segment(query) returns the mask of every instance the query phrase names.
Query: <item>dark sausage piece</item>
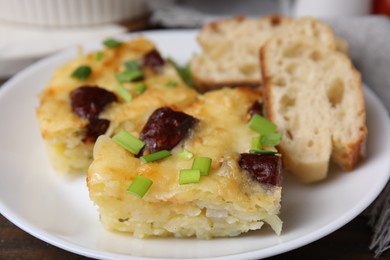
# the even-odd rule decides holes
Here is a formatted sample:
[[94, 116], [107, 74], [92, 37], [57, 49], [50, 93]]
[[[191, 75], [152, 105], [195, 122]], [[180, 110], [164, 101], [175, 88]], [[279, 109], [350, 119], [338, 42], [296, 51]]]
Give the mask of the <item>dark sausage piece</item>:
[[163, 107], [154, 111], [149, 118], [142, 131], [140, 137], [140, 139], [144, 141], [145, 145], [140, 155], [152, 153], [163, 150], [170, 150], [176, 146], [185, 136], [190, 128], [194, 126], [198, 121], [198, 119], [179, 111], [175, 111], [167, 107]]
[[90, 120], [88, 126], [87, 124], [87, 129], [86, 134], [83, 140], [83, 142], [88, 143], [94, 143], [100, 135], [104, 134], [107, 130], [109, 126], [110, 122], [110, 121], [106, 119], [102, 119], [95, 118], [91, 119]]
[[88, 123], [85, 136], [82, 141], [85, 143], [94, 143], [98, 137], [106, 132], [110, 124], [109, 120], [103, 119], [98, 118], [99, 113], [104, 109], [106, 105], [112, 102], [117, 101], [117, 97], [112, 93], [102, 88], [95, 86], [81, 86], [70, 93], [72, 111], [79, 116], [84, 119], [88, 119], [89, 123]]
[[281, 186], [282, 180], [282, 166], [281, 157], [276, 155], [260, 155], [245, 153], [240, 154], [239, 165], [241, 168], [249, 172], [250, 176], [255, 180], [262, 183], [272, 185]]
[[278, 16], [273, 16], [270, 21], [272, 26], [279, 26], [281, 24], [282, 20], [282, 18]]
[[144, 55], [143, 59], [142, 66], [147, 66], [155, 69], [156, 68], [157, 68], [164, 65], [164, 60], [161, 56], [159, 52], [157, 50], [153, 49]]
[[251, 118], [254, 114], [257, 114], [261, 116], [263, 115], [263, 104], [257, 101], [255, 101], [249, 109], [248, 112]]
[[95, 86], [81, 86], [70, 93], [71, 104], [73, 112], [82, 118], [89, 119], [96, 118], [106, 105], [112, 102], [117, 101], [117, 97], [112, 93], [102, 88]]

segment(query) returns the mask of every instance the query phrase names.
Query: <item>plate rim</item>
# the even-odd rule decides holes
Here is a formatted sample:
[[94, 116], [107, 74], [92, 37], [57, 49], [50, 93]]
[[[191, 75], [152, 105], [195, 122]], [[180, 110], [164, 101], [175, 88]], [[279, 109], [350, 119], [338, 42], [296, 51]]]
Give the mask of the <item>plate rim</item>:
[[[262, 252], [261, 257], [267, 257], [287, 252], [306, 245], [315, 241], [331, 233], [345, 225], [357, 216], [375, 200], [385, 187], [390, 177], [390, 163], [388, 166], [387, 181], [383, 181], [381, 187], [371, 191], [370, 196], [365, 196], [366, 200], [362, 203], [355, 205], [354, 209], [349, 211], [344, 216], [343, 221], [338, 221], [336, 225], [332, 222], [306, 237], [302, 243], [301, 239], [296, 239], [282, 243], [285, 244], [282, 250], [275, 251], [279, 245], [274, 245], [270, 247], [227, 256], [225, 255], [201, 259], [234, 259], [239, 256], [242, 257], [259, 257], [259, 253]], [[169, 259], [167, 258], [143, 257], [133, 256], [107, 252], [102, 252], [81, 246], [51, 234], [44, 230], [39, 232], [39, 228], [29, 225], [29, 221], [25, 220], [11, 209], [7, 209], [0, 197], [0, 213], [11, 222], [21, 229], [33, 236], [52, 245], [70, 252], [89, 257], [104, 259], [121, 259], [125, 257], [129, 259]], [[66, 49], [48, 56], [32, 64], [16, 74], [2, 85], [0, 89], [0, 98], [12, 90], [14, 85], [29, 75], [37, 72], [42, 67], [65, 55], [70, 51], [74, 51], [74, 47], [70, 47]], [[178, 30], [172, 29], [170, 30], [153, 30], [122, 34], [119, 38], [126, 39], [140, 35], [144, 35], [147, 37], [151, 35], [170, 34], [187, 34], [192, 36], [199, 30], [193, 29], [180, 29]], [[387, 126], [390, 127], [390, 122], [387, 111], [382, 103], [373, 91], [363, 84], [364, 97], [375, 100], [375, 110], [380, 110], [382, 114], [387, 115]], [[84, 46], [90, 46], [97, 45], [96, 40], [81, 44]], [[384, 173], [383, 180], [386, 178]]]

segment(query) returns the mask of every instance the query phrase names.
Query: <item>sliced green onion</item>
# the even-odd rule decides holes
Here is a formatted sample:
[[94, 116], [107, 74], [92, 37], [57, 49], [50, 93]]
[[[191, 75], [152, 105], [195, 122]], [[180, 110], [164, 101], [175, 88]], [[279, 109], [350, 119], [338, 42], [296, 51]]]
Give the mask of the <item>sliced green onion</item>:
[[270, 150], [256, 150], [252, 149], [249, 151], [251, 154], [264, 155], [274, 155], [278, 153], [278, 152]]
[[261, 149], [262, 145], [261, 144], [261, 136], [257, 136], [252, 138], [251, 149], [256, 150]]
[[104, 56], [103, 52], [99, 51], [97, 52], [95, 52], [94, 57], [95, 60], [97, 61], [101, 61], [102, 60]]
[[212, 161], [212, 159], [208, 157], [195, 157], [192, 165], [192, 169], [195, 169], [200, 170], [200, 174], [203, 176], [205, 176], [209, 175], [209, 172]]
[[71, 77], [81, 80], [85, 80], [86, 79], [91, 75], [92, 71], [91, 67], [86, 65], [82, 65], [77, 68], [72, 72]]
[[144, 142], [127, 132], [126, 130], [122, 129], [112, 138], [114, 141], [125, 149], [133, 153], [134, 154], [138, 154], [144, 145]]
[[143, 77], [142, 71], [138, 70], [126, 70], [122, 72], [115, 75], [116, 79], [119, 83], [124, 83], [131, 82], [133, 81], [142, 79]]
[[120, 97], [127, 102], [130, 102], [132, 99], [132, 95], [125, 87], [121, 86], [120, 85], [117, 89], [117, 92]]
[[265, 118], [257, 114], [254, 114], [249, 123], [249, 127], [253, 130], [263, 135], [266, 134], [274, 133], [276, 130], [276, 125], [271, 122]]
[[187, 86], [191, 87], [195, 86], [194, 85], [192, 81], [190, 70], [190, 66], [189, 63], [184, 66], [181, 66], [176, 63], [172, 58], [167, 58], [167, 61], [171, 63], [175, 68], [181, 78], [186, 84]]
[[140, 68], [137, 62], [138, 61], [132, 60], [125, 62], [124, 65], [127, 71], [128, 70], [140, 70]]
[[176, 87], [178, 84], [178, 82], [174, 80], [171, 80], [166, 83], [166, 87]]
[[141, 161], [145, 162], [146, 163], [155, 161], [164, 159], [165, 158], [171, 156], [171, 153], [167, 150], [162, 150], [151, 154], [145, 155], [140, 157]]
[[179, 184], [182, 185], [184, 184], [199, 183], [201, 174], [199, 169], [183, 169], [181, 170], [180, 171], [179, 180]]
[[138, 94], [142, 94], [146, 89], [146, 86], [144, 82], [140, 82], [136, 84], [135, 92]]
[[114, 49], [119, 47], [122, 43], [119, 41], [115, 39], [111, 38], [107, 39], [103, 41], [104, 46], [108, 47], [106, 48]]
[[278, 145], [281, 141], [282, 140], [282, 136], [281, 133], [269, 133], [271, 134], [266, 134], [261, 136], [261, 140], [260, 141], [262, 145], [267, 146], [274, 146]]
[[193, 157], [193, 153], [190, 151], [186, 149], [185, 149], [179, 153], [178, 152], [178, 156], [182, 159], [191, 159]]
[[127, 192], [131, 194], [135, 195], [141, 198], [143, 197], [150, 188], [153, 183], [153, 181], [145, 177], [141, 176], [137, 176], [133, 181], [129, 187], [128, 186]]

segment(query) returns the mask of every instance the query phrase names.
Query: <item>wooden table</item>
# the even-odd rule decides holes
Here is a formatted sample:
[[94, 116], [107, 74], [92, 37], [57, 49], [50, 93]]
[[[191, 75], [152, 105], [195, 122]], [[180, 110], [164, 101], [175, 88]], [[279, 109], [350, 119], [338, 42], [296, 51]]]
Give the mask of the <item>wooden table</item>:
[[[367, 224], [367, 217], [360, 215], [348, 224], [331, 234], [319, 240], [301, 248], [276, 256], [269, 258], [270, 260], [311, 259], [315, 259], [319, 260], [324, 259], [334, 260], [341, 259], [366, 260], [375, 259], [372, 252], [368, 248], [372, 232], [370, 228]], [[30, 235], [17, 227], [0, 214], [0, 259], [37, 259], [41, 260], [50, 259], [55, 259], [59, 260], [64, 259], [91, 259], [74, 254], [55, 247], [44, 242]], [[388, 252], [379, 259], [383, 260], [390, 260], [390, 252]]]
[[[319, 240], [301, 248], [276, 256], [268, 258], [272, 260], [295, 259], [343, 259], [364, 260], [375, 259], [373, 253], [368, 248], [372, 234], [372, 230], [367, 224], [367, 217], [361, 214], [349, 223], [333, 233]], [[23, 231], [13, 224], [0, 214], [0, 260], [17, 259], [37, 259], [41, 260], [50, 259], [91, 259], [74, 254], [58, 248], [40, 240]], [[134, 23], [123, 23], [131, 31], [142, 29], [148, 26], [144, 18]], [[390, 260], [390, 253], [389, 251], [382, 255], [381, 260]], [[5, 81], [0, 80], [0, 85]]]

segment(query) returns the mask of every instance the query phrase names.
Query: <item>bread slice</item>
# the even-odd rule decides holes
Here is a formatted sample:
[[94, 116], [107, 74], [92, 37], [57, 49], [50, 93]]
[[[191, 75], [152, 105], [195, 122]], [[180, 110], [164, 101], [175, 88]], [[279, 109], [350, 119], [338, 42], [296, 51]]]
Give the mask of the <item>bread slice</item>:
[[[281, 231], [282, 223], [278, 216], [281, 204], [281, 161], [279, 155], [258, 155], [248, 154], [252, 138], [258, 135], [248, 127], [248, 111], [254, 102], [261, 99], [260, 91], [248, 88], [225, 88], [200, 95], [195, 102], [179, 111], [196, 118], [199, 122], [181, 142], [171, 150], [172, 156], [150, 163], [145, 163], [117, 144], [107, 135], [99, 136], [94, 149], [94, 160], [89, 169], [87, 180], [90, 197], [99, 208], [100, 220], [107, 229], [130, 233], [139, 238], [168, 236], [183, 237], [196, 237], [200, 239], [207, 239], [215, 237], [236, 236], [262, 227], [264, 223], [268, 223], [278, 235]], [[241, 163], [243, 155], [276, 159], [277, 163], [272, 165], [273, 169], [269, 172], [265, 171], [265, 175], [275, 177], [274, 182], [261, 182], [250, 174]], [[212, 159], [210, 174], [202, 177], [198, 183], [179, 185], [179, 170], [184, 169], [191, 169], [193, 160], [195, 156], [205, 156]], [[154, 182], [143, 198], [139, 198], [125, 191], [137, 176], [143, 176]], [[126, 128], [138, 137], [143, 126], [132, 128]], [[191, 151], [194, 157], [182, 158], [181, 154], [183, 150]], [[256, 169], [267, 169], [262, 164], [256, 162]]]
[[198, 35], [198, 41], [202, 49], [201, 53], [193, 57], [190, 64], [191, 75], [195, 84], [201, 91], [205, 91], [226, 86], [236, 86], [240, 85], [259, 86], [263, 83], [262, 75], [260, 71], [261, 63], [258, 58], [260, 49], [267, 41], [271, 37], [278, 33], [289, 34], [300, 34], [314, 37], [331, 48], [335, 48], [346, 53], [348, 48], [344, 40], [335, 36], [330, 28], [326, 25], [313, 18], [305, 17], [295, 20], [282, 16], [268, 16], [256, 19], [243, 17], [236, 17], [228, 19], [217, 20], [205, 26]]
[[194, 82], [198, 87], [202, 91], [213, 89], [225, 86], [233, 86], [244, 85], [259, 86], [262, 81], [259, 66], [258, 55], [259, 49], [266, 40], [284, 25], [290, 22], [290, 18], [281, 16], [271, 16], [254, 19], [243, 17], [236, 17], [214, 21], [206, 25], [201, 31], [198, 36], [198, 41], [202, 49], [201, 53], [193, 57], [190, 64], [191, 75]]
[[[264, 93], [266, 113], [268, 118], [278, 126], [278, 130], [283, 134], [283, 140], [279, 147], [282, 154], [285, 168], [304, 182], [312, 182], [324, 179], [327, 175], [329, 162], [331, 158], [345, 170], [352, 170], [359, 161], [364, 151], [364, 145], [367, 132], [365, 121], [365, 108], [362, 90], [361, 77], [347, 56], [335, 49], [335, 44], [330, 44], [332, 34], [325, 34], [322, 38], [320, 34], [309, 35], [290, 27], [287, 33], [281, 33], [273, 37], [262, 47], [260, 56], [265, 84]], [[312, 22], [312, 29], [314, 24], [319, 24], [319, 22]]]

